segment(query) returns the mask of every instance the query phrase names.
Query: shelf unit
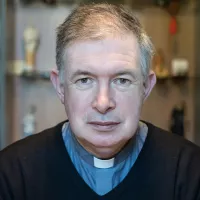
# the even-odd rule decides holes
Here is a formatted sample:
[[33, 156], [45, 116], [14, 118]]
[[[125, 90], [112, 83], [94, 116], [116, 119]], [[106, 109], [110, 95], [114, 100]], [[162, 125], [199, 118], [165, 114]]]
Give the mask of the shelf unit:
[[16, 74], [11, 73], [7, 73], [7, 76], [13, 77], [20, 78], [32, 81], [42, 80], [47, 81], [51, 80], [50, 79], [50, 73], [49, 71], [41, 72], [36, 71], [32, 72], [23, 72], [23, 73], [18, 75]]

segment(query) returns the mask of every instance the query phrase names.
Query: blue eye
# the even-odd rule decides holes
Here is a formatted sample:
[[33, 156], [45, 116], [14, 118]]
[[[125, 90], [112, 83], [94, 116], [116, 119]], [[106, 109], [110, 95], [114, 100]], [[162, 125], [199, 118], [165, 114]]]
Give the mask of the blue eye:
[[81, 88], [86, 88], [91, 86], [93, 82], [93, 80], [89, 78], [82, 78], [76, 81], [76, 85]]
[[129, 86], [131, 83], [131, 81], [127, 79], [123, 78], [119, 78], [114, 81], [117, 85], [124, 86]]
[[82, 84], [86, 84], [90, 83], [91, 80], [87, 78], [83, 78], [79, 80]]

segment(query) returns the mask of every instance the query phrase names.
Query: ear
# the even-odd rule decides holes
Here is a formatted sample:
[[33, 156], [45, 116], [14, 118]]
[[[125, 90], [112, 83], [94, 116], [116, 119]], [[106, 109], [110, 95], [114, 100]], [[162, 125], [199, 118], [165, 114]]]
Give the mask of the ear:
[[154, 71], [151, 70], [149, 73], [149, 74], [145, 82], [144, 83], [144, 90], [143, 101], [145, 101], [150, 94], [152, 90], [156, 83], [156, 76], [154, 72]]
[[57, 69], [53, 69], [51, 72], [50, 77], [52, 83], [56, 91], [58, 96], [61, 101], [62, 104], [64, 104], [64, 88], [62, 84], [60, 82], [59, 75], [59, 71]]

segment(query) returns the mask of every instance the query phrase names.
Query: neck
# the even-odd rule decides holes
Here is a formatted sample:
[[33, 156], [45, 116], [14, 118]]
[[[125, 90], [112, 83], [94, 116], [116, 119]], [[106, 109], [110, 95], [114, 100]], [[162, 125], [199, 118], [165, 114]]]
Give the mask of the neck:
[[110, 159], [114, 157], [125, 147], [129, 140], [128, 141], [124, 141], [119, 144], [115, 146], [103, 148], [99, 148], [94, 146], [95, 145], [90, 144], [86, 141], [82, 141], [77, 138], [76, 138], [80, 145], [88, 152], [94, 156], [100, 159], [105, 160], [106, 160]]

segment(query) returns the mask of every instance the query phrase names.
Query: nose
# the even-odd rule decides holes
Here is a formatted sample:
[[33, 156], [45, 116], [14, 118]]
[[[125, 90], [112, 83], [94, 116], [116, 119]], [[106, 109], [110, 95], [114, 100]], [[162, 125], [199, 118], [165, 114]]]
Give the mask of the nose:
[[99, 112], [103, 114], [107, 113], [107, 112], [112, 110], [116, 107], [116, 103], [112, 97], [111, 98], [111, 93], [109, 88], [108, 86], [104, 86], [100, 88], [99, 89], [98, 93], [96, 97], [92, 103], [92, 107], [98, 111]]

